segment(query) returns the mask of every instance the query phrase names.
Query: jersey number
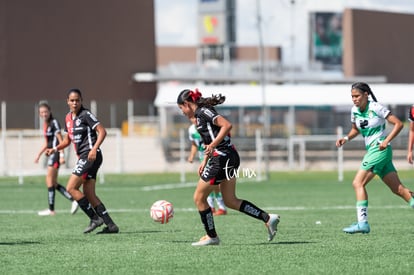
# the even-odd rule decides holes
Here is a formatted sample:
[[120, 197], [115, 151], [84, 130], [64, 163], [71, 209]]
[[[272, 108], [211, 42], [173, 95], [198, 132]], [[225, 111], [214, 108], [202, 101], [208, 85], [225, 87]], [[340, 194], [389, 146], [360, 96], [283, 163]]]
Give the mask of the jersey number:
[[368, 125], [368, 120], [360, 120], [359, 123], [361, 129], [365, 129]]

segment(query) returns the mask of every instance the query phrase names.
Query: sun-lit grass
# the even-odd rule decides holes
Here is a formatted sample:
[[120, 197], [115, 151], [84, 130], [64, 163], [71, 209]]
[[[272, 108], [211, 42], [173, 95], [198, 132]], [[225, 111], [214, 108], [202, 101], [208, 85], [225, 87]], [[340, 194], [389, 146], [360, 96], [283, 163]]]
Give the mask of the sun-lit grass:
[[[0, 178], [0, 274], [255, 274], [410, 274], [414, 268], [412, 242], [414, 235], [414, 211], [403, 201], [391, 193], [386, 186], [377, 179], [368, 185], [370, 200], [369, 216], [372, 232], [366, 235], [349, 235], [342, 233], [341, 229], [355, 221], [355, 196], [350, 183], [355, 172], [346, 172], [344, 183], [339, 183], [334, 172], [282, 172], [272, 173], [269, 181], [259, 182], [245, 180], [238, 182], [238, 196], [253, 202], [267, 211], [282, 215], [278, 234], [273, 242], [267, 242], [266, 230], [262, 223], [231, 209], [228, 215], [214, 218], [221, 241], [221, 246], [207, 247], [192, 247], [191, 243], [205, 234], [192, 200], [193, 186], [170, 185], [179, 182], [180, 176], [176, 174], [106, 175], [104, 184], [98, 184], [97, 192], [120, 228], [120, 234], [110, 235], [82, 234], [83, 229], [89, 224], [87, 218], [81, 211], [73, 216], [69, 214], [70, 203], [57, 193], [57, 215], [53, 217], [38, 217], [37, 211], [46, 208], [46, 190], [42, 177], [25, 178], [25, 184], [19, 185], [16, 178]], [[175, 208], [175, 216], [169, 224], [163, 225], [155, 223], [149, 218], [149, 206], [158, 199], [170, 200]], [[400, 175], [405, 184], [414, 191], [413, 171], [401, 171]], [[169, 189], [155, 188], [151, 191], [149, 187], [168, 185]], [[195, 182], [196, 176], [187, 175]], [[62, 177], [60, 182], [65, 183], [66, 178]]]

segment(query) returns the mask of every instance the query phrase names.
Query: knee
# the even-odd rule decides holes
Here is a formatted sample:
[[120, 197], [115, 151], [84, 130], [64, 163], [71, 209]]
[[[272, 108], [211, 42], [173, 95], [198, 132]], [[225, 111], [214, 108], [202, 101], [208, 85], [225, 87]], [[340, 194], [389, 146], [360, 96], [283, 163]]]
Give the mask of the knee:
[[399, 186], [395, 188], [391, 188], [391, 191], [395, 194], [402, 197], [404, 194], [406, 190], [406, 189], [403, 185], [399, 184], [401, 185], [397, 185]]
[[194, 203], [197, 205], [198, 205], [202, 202], [203, 198], [203, 197], [202, 195], [198, 193], [194, 193], [193, 198]]
[[75, 186], [69, 186], [68, 184], [67, 188], [66, 188], [68, 193], [72, 195], [73, 195], [73, 193], [77, 190], [73, 187]]
[[353, 188], [356, 190], [362, 188], [364, 187], [362, 186], [364, 186], [362, 182], [358, 181], [355, 181], [355, 179], [352, 183]]

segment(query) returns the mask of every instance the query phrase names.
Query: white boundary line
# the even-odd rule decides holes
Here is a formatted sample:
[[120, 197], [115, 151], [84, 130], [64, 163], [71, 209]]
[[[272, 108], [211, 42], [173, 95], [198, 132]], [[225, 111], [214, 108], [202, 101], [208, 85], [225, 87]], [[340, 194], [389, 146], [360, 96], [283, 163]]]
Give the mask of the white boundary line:
[[[313, 207], [298, 206], [294, 207], [264, 207], [263, 210], [270, 211], [307, 211], [324, 210], [322, 211], [329, 210], [344, 210], [355, 209], [355, 206], [343, 206], [321, 207]], [[145, 212], [149, 212], [149, 208], [147, 209], [136, 209], [130, 208], [132, 209], [107, 209], [111, 213], [126, 213]], [[0, 214], [37, 214], [38, 211], [32, 210], [0, 210]], [[388, 205], [386, 206], [370, 206], [370, 209], [412, 209], [406, 205]], [[175, 208], [174, 211], [177, 212], [197, 212], [198, 210], [194, 208]], [[69, 213], [69, 210], [62, 210], [56, 209], [57, 213]]]

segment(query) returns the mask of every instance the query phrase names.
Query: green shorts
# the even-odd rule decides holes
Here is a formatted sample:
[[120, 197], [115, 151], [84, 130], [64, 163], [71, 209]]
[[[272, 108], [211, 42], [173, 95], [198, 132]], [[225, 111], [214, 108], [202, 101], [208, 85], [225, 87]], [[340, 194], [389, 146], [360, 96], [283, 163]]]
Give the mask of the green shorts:
[[367, 152], [364, 157], [360, 166], [360, 169], [364, 170], [371, 171], [376, 174], [381, 178], [382, 178], [391, 172], [397, 172], [392, 162], [392, 148], [390, 144], [387, 148], [381, 151], [379, 148], [378, 143], [368, 148]]

